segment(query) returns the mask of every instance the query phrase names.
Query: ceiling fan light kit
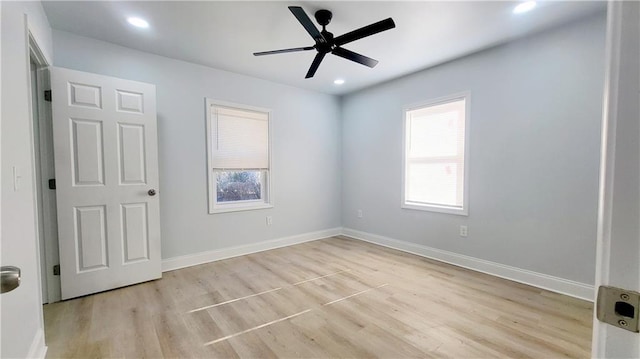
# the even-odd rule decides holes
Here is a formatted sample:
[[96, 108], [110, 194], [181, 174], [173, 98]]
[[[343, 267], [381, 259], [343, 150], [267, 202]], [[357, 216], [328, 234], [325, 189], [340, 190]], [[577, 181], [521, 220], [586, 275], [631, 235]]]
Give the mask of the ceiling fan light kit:
[[325, 55], [329, 53], [361, 64], [372, 68], [376, 66], [379, 61], [354, 52], [344, 48], [341, 46], [346, 44], [371, 35], [394, 28], [395, 24], [392, 18], [388, 18], [380, 21], [360, 28], [336, 37], [330, 32], [326, 31], [326, 26], [331, 22], [332, 16], [332, 12], [324, 9], [318, 10], [315, 14], [315, 18], [318, 24], [322, 26], [322, 31], [318, 30], [306, 13], [301, 7], [295, 6], [289, 6], [288, 8], [314, 40], [315, 46], [302, 47], [260, 52], [254, 53], [254, 56], [259, 56], [292, 52], [307, 51], [316, 49], [317, 53], [305, 77], [306, 78], [312, 78], [316, 72]]

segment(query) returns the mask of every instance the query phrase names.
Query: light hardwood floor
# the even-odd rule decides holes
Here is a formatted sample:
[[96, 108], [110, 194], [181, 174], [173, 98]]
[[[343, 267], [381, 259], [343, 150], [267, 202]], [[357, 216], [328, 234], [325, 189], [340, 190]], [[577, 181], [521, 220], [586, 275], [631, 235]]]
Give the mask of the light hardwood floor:
[[48, 358], [146, 357], [217, 358], [255, 357], [321, 358], [334, 357], [371, 358], [429, 357], [450, 358], [486, 358], [509, 357], [554, 358], [560, 357], [587, 358], [590, 354], [592, 304], [576, 299], [352, 239], [336, 237], [164, 273], [164, 279], [44, 306]]

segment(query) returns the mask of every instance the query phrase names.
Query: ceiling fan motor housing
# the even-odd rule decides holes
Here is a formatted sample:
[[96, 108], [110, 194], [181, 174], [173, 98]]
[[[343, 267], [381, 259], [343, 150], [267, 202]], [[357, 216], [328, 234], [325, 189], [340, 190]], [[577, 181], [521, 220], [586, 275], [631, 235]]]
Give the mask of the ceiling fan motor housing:
[[324, 9], [322, 9], [315, 12], [315, 18], [318, 23], [319, 24], [324, 27], [330, 23], [332, 18], [332, 12], [328, 10]]
[[326, 41], [324, 42], [317, 42], [315, 46], [316, 50], [323, 53], [328, 53], [332, 51], [335, 47], [333, 34], [325, 30], [324, 29], [321, 33]]

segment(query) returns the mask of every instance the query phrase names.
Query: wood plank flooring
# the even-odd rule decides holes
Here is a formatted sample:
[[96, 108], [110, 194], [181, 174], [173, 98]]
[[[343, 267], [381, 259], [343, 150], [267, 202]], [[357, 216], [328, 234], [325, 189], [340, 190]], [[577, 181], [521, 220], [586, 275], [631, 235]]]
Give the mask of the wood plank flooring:
[[46, 342], [48, 346], [47, 358], [269, 358], [273, 357], [296, 358], [397, 358], [401, 357], [476, 358], [516, 357], [521, 358], [586, 358], [590, 356], [592, 308], [591, 303], [363, 242], [341, 237], [340, 236], [164, 273], [163, 279], [45, 306]]

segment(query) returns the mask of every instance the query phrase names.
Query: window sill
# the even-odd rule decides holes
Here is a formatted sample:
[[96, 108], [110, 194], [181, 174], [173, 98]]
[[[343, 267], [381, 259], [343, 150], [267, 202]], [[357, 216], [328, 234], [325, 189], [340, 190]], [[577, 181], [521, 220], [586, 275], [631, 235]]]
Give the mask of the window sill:
[[230, 212], [248, 211], [253, 210], [269, 209], [275, 207], [271, 204], [265, 203], [250, 205], [244, 205], [240, 206], [236, 205], [223, 205], [212, 208], [209, 210], [209, 214], [225, 213]]
[[468, 216], [468, 210], [465, 208], [461, 209], [461, 208], [445, 206], [430, 205], [420, 204], [407, 203], [403, 203], [400, 207], [404, 209], [419, 210], [424, 211], [441, 213], [457, 215], [462, 216]]

